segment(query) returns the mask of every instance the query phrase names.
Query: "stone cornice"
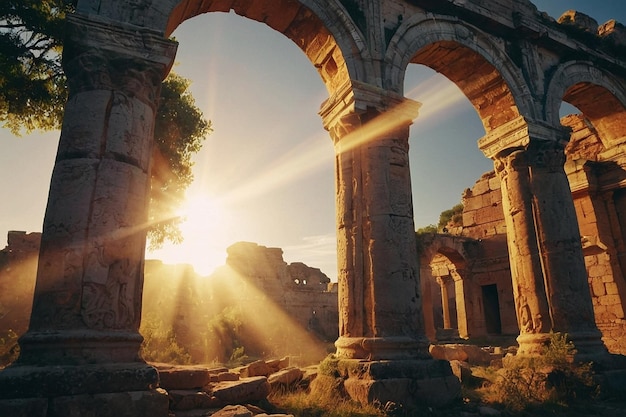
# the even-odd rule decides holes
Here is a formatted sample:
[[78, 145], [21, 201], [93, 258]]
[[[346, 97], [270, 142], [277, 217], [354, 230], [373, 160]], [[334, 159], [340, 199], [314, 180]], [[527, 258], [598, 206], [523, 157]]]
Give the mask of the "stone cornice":
[[522, 116], [520, 116], [493, 130], [478, 140], [478, 146], [487, 158], [493, 159], [504, 151], [515, 149], [526, 149], [531, 141], [558, 141], [565, 145], [569, 139], [569, 128], [561, 127], [554, 127], [543, 122], [529, 121]]
[[324, 128], [330, 131], [339, 124], [345, 123], [346, 118], [356, 115], [362, 114], [372, 110], [379, 114], [391, 110], [398, 111], [397, 116], [403, 119], [406, 123], [410, 124], [417, 116], [421, 104], [415, 101], [406, 98], [396, 93], [365, 83], [353, 80], [346, 83], [339, 89], [327, 100], [322, 104], [319, 114], [323, 120]]
[[178, 45], [177, 42], [163, 38], [151, 30], [138, 28], [132, 29], [86, 18], [77, 14], [67, 15], [66, 38], [72, 42], [66, 42], [63, 56], [64, 60], [70, 59], [86, 50], [96, 50], [109, 53], [113, 56], [126, 57], [132, 59], [138, 59], [146, 62], [163, 66], [165, 76], [169, 71], [174, 61]]

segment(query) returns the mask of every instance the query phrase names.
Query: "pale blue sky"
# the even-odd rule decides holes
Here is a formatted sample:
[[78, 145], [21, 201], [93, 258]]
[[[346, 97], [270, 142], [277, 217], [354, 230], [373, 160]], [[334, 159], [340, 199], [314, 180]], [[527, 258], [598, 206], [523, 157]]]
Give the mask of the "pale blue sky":
[[[266, 246], [283, 247], [287, 262], [301, 261], [319, 268], [329, 276], [336, 277], [333, 147], [317, 113], [327, 94], [318, 74], [302, 52], [288, 39], [264, 25], [230, 14], [215, 13], [196, 17], [180, 26], [173, 34], [180, 43], [175, 71], [193, 80], [192, 91], [199, 106], [213, 123], [215, 130], [196, 159], [195, 180], [189, 194], [207, 194], [210, 200], [198, 203], [204, 223], [189, 224], [187, 241], [176, 249], [167, 248], [171, 261], [192, 262], [199, 257], [204, 260], [203, 273], [225, 259], [225, 247], [239, 240], [253, 241]], [[464, 189], [472, 186], [482, 173], [492, 169], [492, 163], [477, 149], [476, 140], [485, 133], [473, 108], [464, 99], [438, 115], [417, 120], [411, 131], [410, 152], [416, 227], [436, 223], [440, 212], [458, 203]], [[15, 139], [7, 129], [0, 129], [3, 151], [0, 155], [0, 182], [3, 195], [0, 211], [0, 248], [8, 230], [40, 231], [59, 132], [36, 133]], [[575, 9], [590, 15], [601, 23], [613, 18], [626, 24], [626, 2], [614, 0], [582, 1], [542, 0], [533, 3], [555, 18], [567, 9]], [[410, 65], [405, 84], [407, 93], [426, 79], [430, 88], [436, 85], [430, 70]], [[428, 106], [428, 89], [419, 87], [418, 100], [424, 102], [423, 112]]]

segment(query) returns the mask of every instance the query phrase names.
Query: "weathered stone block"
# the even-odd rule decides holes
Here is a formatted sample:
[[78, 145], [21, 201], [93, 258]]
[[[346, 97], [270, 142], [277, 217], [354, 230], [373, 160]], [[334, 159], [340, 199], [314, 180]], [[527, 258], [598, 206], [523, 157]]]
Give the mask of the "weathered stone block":
[[616, 282], [609, 282], [605, 284], [606, 289], [606, 293], [609, 295], [615, 295], [619, 294], [619, 290]]
[[287, 387], [292, 385], [301, 380], [303, 376], [303, 372], [298, 368], [295, 367], [291, 368], [287, 368], [280, 371], [271, 375], [268, 380], [273, 390], [277, 389], [281, 386]]
[[600, 277], [594, 276], [596, 277], [591, 277], [591, 283], [593, 295], [597, 297], [602, 296], [606, 294], [605, 287], [605, 285]]
[[271, 370], [267, 364], [262, 360], [257, 361], [253, 362], [244, 367], [240, 371], [240, 376], [243, 377], [268, 376], [271, 372]]
[[239, 381], [226, 381], [220, 382], [213, 387], [211, 394], [217, 398], [223, 404], [231, 404], [252, 402], [253, 403], [261, 400], [267, 397], [270, 392], [270, 386], [266, 377], [258, 376], [259, 377], [246, 378]]
[[478, 196], [489, 192], [490, 190], [490, 184], [489, 180], [482, 179], [478, 181], [477, 181], [472, 190], [474, 196]]
[[161, 365], [157, 365], [157, 369], [159, 374], [159, 383], [160, 387], [170, 390], [183, 390], [187, 389], [200, 388], [206, 385], [210, 382], [210, 374], [208, 369], [198, 366], [179, 366], [171, 365], [165, 366]]
[[216, 398], [203, 391], [193, 390], [169, 390], [168, 393], [171, 404], [170, 407], [173, 410], [187, 410], [207, 408], [217, 408], [223, 404]]
[[57, 397], [50, 400], [50, 416], [81, 417], [87, 416], [102, 417], [169, 417], [169, 402], [167, 394], [161, 390], [153, 390], [151, 391], [125, 392], [61, 397]]

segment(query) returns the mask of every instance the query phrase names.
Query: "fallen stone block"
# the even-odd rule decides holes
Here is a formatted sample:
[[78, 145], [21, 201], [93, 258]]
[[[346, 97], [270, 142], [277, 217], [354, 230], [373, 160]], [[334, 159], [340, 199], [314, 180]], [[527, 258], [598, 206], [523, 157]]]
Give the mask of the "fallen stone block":
[[268, 381], [272, 389], [273, 390], [280, 389], [280, 387], [289, 387], [301, 380], [303, 376], [303, 372], [298, 368], [293, 367], [291, 368], [286, 368], [273, 374], [269, 376]]
[[212, 415], [214, 417], [252, 417], [253, 413], [244, 406], [240, 405], [228, 405], [223, 408]]
[[157, 369], [159, 376], [159, 383], [160, 387], [169, 390], [182, 390], [200, 388], [204, 386], [210, 382], [211, 378], [209, 370], [205, 367], [195, 366], [169, 365], [154, 365]]
[[270, 386], [266, 377], [258, 376], [259, 377], [246, 378], [236, 381], [226, 381], [220, 382], [211, 387], [211, 395], [215, 397], [224, 405], [230, 404], [253, 403], [265, 399], [270, 392]]
[[241, 377], [247, 377], [264, 376], [266, 377], [270, 375], [271, 371], [267, 364], [264, 361], [260, 360], [251, 363], [241, 369], [239, 373]]
[[191, 390], [170, 390], [168, 393], [170, 400], [170, 409], [175, 410], [188, 410], [197, 409], [216, 408], [222, 405], [216, 398], [203, 391]]
[[432, 345], [429, 347], [429, 351], [433, 358], [438, 359], [450, 361], [453, 360], [463, 361], [467, 361], [468, 357], [467, 353], [462, 350], [457, 349], [452, 347], [448, 345]]
[[239, 380], [239, 374], [238, 374], [231, 372], [222, 372], [217, 375], [217, 382], [222, 381], [235, 381]]

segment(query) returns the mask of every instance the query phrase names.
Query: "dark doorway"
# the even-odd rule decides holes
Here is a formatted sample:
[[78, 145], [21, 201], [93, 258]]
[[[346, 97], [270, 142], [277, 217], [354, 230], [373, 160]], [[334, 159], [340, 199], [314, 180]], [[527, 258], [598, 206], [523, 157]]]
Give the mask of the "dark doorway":
[[497, 286], [495, 283], [491, 285], [482, 286], [482, 294], [486, 328], [488, 334], [502, 334], [500, 313], [499, 306], [499, 302]]

